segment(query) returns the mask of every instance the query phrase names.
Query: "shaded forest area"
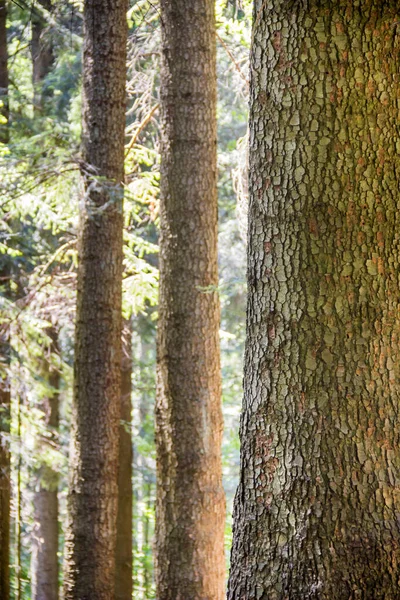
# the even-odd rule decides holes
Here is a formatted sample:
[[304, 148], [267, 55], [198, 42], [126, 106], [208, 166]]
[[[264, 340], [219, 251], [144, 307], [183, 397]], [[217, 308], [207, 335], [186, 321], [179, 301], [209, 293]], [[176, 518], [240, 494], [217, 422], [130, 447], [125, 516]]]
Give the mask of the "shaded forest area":
[[400, 5], [395, 0], [70, 0], [0, 1], [0, 600], [223, 600], [400, 600], [400, 271]]

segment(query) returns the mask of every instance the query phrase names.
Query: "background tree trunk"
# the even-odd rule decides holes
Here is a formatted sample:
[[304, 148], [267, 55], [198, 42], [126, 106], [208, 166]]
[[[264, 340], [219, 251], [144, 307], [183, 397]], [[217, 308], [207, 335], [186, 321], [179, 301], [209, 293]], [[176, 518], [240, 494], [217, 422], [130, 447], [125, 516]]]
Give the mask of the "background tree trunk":
[[400, 162], [399, 104], [399, 3], [391, 0], [290, 2], [278, 0], [272, 4], [255, 0], [251, 63], [250, 186], [248, 272], [248, 314], [244, 406], [241, 427], [241, 480], [235, 501], [234, 534], [228, 599], [256, 599], [395, 600], [399, 595], [400, 534], [398, 520], [400, 508], [400, 457], [399, 380], [400, 308], [398, 284], [400, 229], [399, 196]]
[[49, 25], [46, 21], [45, 17], [40, 10], [40, 6], [47, 11], [51, 11], [52, 7], [52, 0], [38, 0], [38, 6], [32, 12], [31, 25], [32, 29], [31, 50], [33, 69], [34, 103], [35, 110], [42, 110], [44, 101], [43, 86], [44, 80], [49, 73], [53, 65], [54, 61], [53, 43], [48, 34]]
[[151, 455], [143, 455], [143, 444], [150, 440], [151, 430], [149, 424], [153, 422], [154, 412], [152, 393], [154, 386], [153, 366], [155, 362], [155, 347], [154, 324], [146, 317], [140, 315], [136, 321], [136, 332], [139, 337], [140, 352], [134, 368], [139, 378], [134, 390], [140, 392], [137, 402], [138, 412], [138, 433], [134, 440], [134, 474], [135, 478], [134, 493], [134, 523], [133, 532], [134, 554], [134, 595], [140, 600], [147, 600], [153, 592], [154, 578], [153, 549], [153, 517], [155, 489], [155, 471]]
[[6, 0], [0, 0], [0, 142], [7, 143], [9, 138], [9, 129], [8, 125], [9, 115], [8, 86], [9, 82], [8, 71], [7, 31], [7, 11]]
[[114, 595], [118, 460], [118, 447], [120, 412], [122, 238], [123, 221], [124, 134], [127, 24], [126, 15], [128, 5], [127, 0], [85, 0], [84, 7], [83, 107], [83, 161], [82, 170], [85, 188], [85, 200], [82, 208], [80, 228], [75, 358], [75, 383], [70, 464], [69, 526], [66, 538], [66, 567], [65, 592], [67, 600], [109, 600]]
[[16, 489], [13, 499], [15, 503], [15, 547], [14, 553], [15, 561], [15, 600], [22, 600], [22, 484], [22, 468], [23, 464], [22, 457], [22, 437], [21, 433], [22, 415], [22, 406], [26, 399], [20, 392], [17, 396], [17, 402], [15, 419], [16, 421], [16, 434], [18, 443], [16, 467], [17, 473]]
[[163, 127], [161, 181], [160, 285], [158, 341], [156, 428], [157, 460], [156, 563], [157, 596], [159, 600], [209, 599], [220, 600], [224, 597], [224, 536], [225, 502], [221, 479], [221, 441], [222, 429], [219, 342], [219, 312], [217, 260], [216, 125], [216, 66], [214, 2], [210, 0], [161, 0], [162, 43], [162, 83], [161, 98]]
[[[0, 372], [0, 598], [8, 600], [10, 592], [10, 574], [9, 570], [10, 554], [10, 506], [11, 486], [9, 441], [8, 437], [10, 430], [10, 385], [8, 373], [10, 365], [10, 333], [8, 324], [0, 324], [0, 359], [2, 372]], [[9, 114], [8, 91], [8, 59], [6, 27], [7, 17], [6, 4], [5, 0], [0, 0], [0, 142], [7, 143], [9, 138], [8, 125]], [[0, 285], [5, 285], [8, 291], [8, 283], [9, 273], [7, 268], [0, 268], [1, 277]]]
[[116, 562], [115, 595], [116, 600], [131, 600], [133, 588], [133, 565], [132, 548], [133, 544], [132, 533], [132, 503], [133, 499], [132, 478], [132, 462], [133, 458], [132, 445], [132, 403], [131, 399], [132, 391], [132, 329], [130, 321], [126, 321], [123, 334], [122, 365], [121, 372], [120, 439], [119, 454], [118, 489], [117, 543], [116, 548]]
[[[54, 365], [54, 355], [59, 353], [56, 330], [52, 328], [47, 332], [52, 341], [49, 348], [42, 348], [45, 355], [43, 362], [43, 378], [51, 390], [50, 395], [44, 399], [41, 408], [45, 416], [43, 425], [46, 430], [44, 434], [39, 436], [36, 442], [36, 451], [40, 457], [42, 452], [45, 460], [40, 466], [36, 475], [35, 487], [33, 500], [34, 508], [34, 522], [32, 556], [32, 600], [58, 600], [58, 578], [59, 574], [58, 559], [58, 473], [53, 470], [46, 459], [46, 449], [57, 443], [57, 435], [59, 420], [59, 400], [60, 372]], [[31, 50], [33, 73], [34, 99], [34, 110], [43, 111], [44, 98], [42, 88], [45, 79], [51, 70], [54, 60], [52, 40], [45, 36], [47, 24], [45, 18], [36, 6], [32, 13], [31, 25], [32, 29]], [[39, 0], [38, 4], [49, 12], [52, 7], [51, 0]]]
[[48, 333], [53, 340], [43, 361], [43, 377], [51, 390], [47, 397], [42, 402], [41, 409], [44, 414], [43, 428], [47, 431], [37, 439], [36, 452], [45, 458], [38, 469], [36, 486], [33, 499], [34, 509], [34, 526], [32, 540], [32, 600], [58, 600], [58, 473], [52, 468], [46, 453], [57, 441], [57, 435], [59, 419], [59, 398], [60, 376], [59, 370], [54, 364], [54, 354], [58, 352], [57, 339], [57, 332], [53, 329]]
[[10, 366], [10, 353], [9, 330], [8, 326], [0, 330], [0, 356], [2, 372], [0, 374], [0, 598], [6, 600], [9, 598], [10, 574], [9, 570], [10, 554], [10, 500], [11, 490], [10, 467], [9, 437], [10, 429], [10, 384], [8, 375], [8, 371]]

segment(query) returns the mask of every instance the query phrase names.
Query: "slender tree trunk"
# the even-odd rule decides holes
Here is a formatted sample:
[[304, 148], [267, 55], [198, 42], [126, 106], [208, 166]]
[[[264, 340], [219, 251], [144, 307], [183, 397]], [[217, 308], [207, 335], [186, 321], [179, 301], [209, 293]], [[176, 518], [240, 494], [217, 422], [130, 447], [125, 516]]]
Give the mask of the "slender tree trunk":
[[59, 414], [59, 396], [60, 374], [58, 369], [52, 365], [51, 354], [57, 353], [57, 332], [53, 329], [49, 332], [52, 339], [49, 356], [44, 358], [43, 377], [51, 389], [50, 394], [43, 400], [41, 408], [44, 414], [44, 425], [46, 432], [37, 441], [36, 453], [45, 457], [38, 470], [36, 486], [33, 499], [34, 509], [34, 522], [32, 556], [32, 600], [58, 600], [58, 473], [46, 462], [46, 450], [58, 442], [56, 434], [58, 430]]
[[151, 514], [152, 506], [152, 483], [148, 482], [145, 486], [145, 496], [146, 500], [145, 505], [145, 512], [143, 516], [143, 539], [142, 552], [144, 556], [143, 583], [144, 598], [146, 599], [150, 597], [152, 584], [153, 582], [151, 564], [151, 550], [150, 527], [150, 520], [149, 515]]
[[[43, 93], [43, 84], [44, 80], [49, 73], [53, 65], [54, 61], [53, 43], [48, 34], [48, 24], [45, 19], [39, 11], [39, 6], [32, 13], [31, 25], [32, 29], [31, 50], [33, 69], [34, 103], [34, 107], [36, 111], [42, 110], [45, 97]], [[46, 10], [51, 12], [52, 6], [51, 0], [38, 0], [38, 4]]]
[[127, 22], [126, 18], [127, 0], [86, 0], [84, 4], [83, 108], [83, 173], [85, 193], [81, 216], [79, 247], [78, 292], [76, 326], [74, 403], [70, 463], [69, 525], [66, 537], [66, 564], [65, 595], [67, 600], [110, 600], [114, 595], [118, 460], [118, 447], [120, 412], [122, 238], [123, 222], [123, 200], [125, 101]]
[[8, 128], [9, 114], [8, 87], [9, 82], [8, 71], [7, 31], [6, 27], [7, 21], [7, 11], [6, 0], [0, 0], [0, 142], [7, 143], [9, 138], [9, 126]]
[[244, 405], [241, 427], [241, 480], [235, 501], [234, 532], [228, 600], [266, 599], [392, 600], [399, 599], [400, 547], [400, 451], [400, 364], [397, 359], [400, 341], [400, 306], [398, 284], [400, 232], [399, 194], [400, 164], [399, 94], [400, 70], [399, 3], [391, 0], [316, 0], [290, 2], [277, 0], [272, 4], [255, 0], [251, 71], [249, 248], [248, 253], [248, 310]]
[[9, 571], [10, 553], [10, 498], [11, 492], [10, 469], [9, 435], [10, 431], [10, 385], [8, 373], [10, 361], [9, 327], [0, 330], [0, 358], [1, 362], [0, 383], [0, 598], [6, 600], [9, 598], [10, 575]]
[[[8, 600], [10, 592], [10, 575], [9, 571], [10, 553], [10, 508], [11, 486], [11, 471], [9, 445], [10, 421], [10, 403], [11, 399], [10, 392], [9, 370], [10, 364], [10, 333], [8, 325], [4, 324], [0, 326], [0, 359], [1, 363], [0, 380], [0, 598]], [[8, 91], [8, 60], [6, 23], [7, 21], [6, 0], [0, 0], [0, 142], [7, 143], [9, 138], [8, 126], [9, 114]], [[8, 269], [1, 269], [2, 280], [0, 284], [5, 283], [7, 290], [9, 274]]]
[[[150, 592], [152, 580], [152, 565], [149, 559], [149, 527], [148, 511], [151, 511], [151, 506], [147, 495], [149, 487], [148, 479], [152, 475], [145, 457], [139, 452], [135, 455], [136, 475], [139, 479], [136, 489], [136, 498], [135, 527], [134, 531], [136, 566], [135, 572], [137, 580], [135, 592], [138, 598], [145, 600], [150, 596]], [[153, 364], [152, 345], [148, 339], [149, 322], [143, 317], [139, 317], [137, 330], [140, 338], [140, 349], [139, 368], [140, 378], [138, 388], [141, 392], [139, 404], [139, 431], [137, 439], [145, 439], [148, 434], [147, 425], [148, 419], [154, 411], [151, 407], [149, 392], [152, 383], [149, 379], [149, 365]]]
[[222, 429], [219, 342], [219, 312], [217, 258], [216, 122], [216, 62], [214, 2], [210, 0], [161, 0], [162, 46], [162, 86], [161, 97], [163, 125], [161, 199], [160, 268], [156, 426], [157, 460], [157, 501], [156, 562], [157, 596], [159, 600], [209, 599], [220, 600], [224, 597], [224, 531], [225, 505], [221, 473], [221, 443]]
[[[45, 462], [39, 467], [33, 501], [34, 507], [34, 523], [32, 557], [32, 600], [57, 600], [58, 594], [58, 474]], [[51, 70], [54, 60], [52, 40], [46, 35], [47, 29], [46, 19], [40, 14], [37, 5], [32, 13], [31, 25], [32, 29], [31, 52], [33, 69], [34, 107], [35, 111], [43, 111], [44, 97], [42, 88], [44, 80]], [[44, 363], [43, 376], [53, 390], [51, 396], [45, 399], [42, 405], [42, 409], [45, 416], [43, 425], [47, 430], [45, 436], [40, 436], [37, 442], [37, 452], [45, 454], [47, 445], [56, 443], [55, 433], [58, 428], [58, 415], [60, 374], [45, 358]], [[56, 331], [52, 328], [49, 332], [52, 342], [49, 352], [50, 356], [58, 351]], [[38, 5], [49, 11], [53, 8], [50, 0], [39, 0]]]
[[132, 462], [133, 458], [132, 445], [132, 403], [131, 399], [132, 379], [132, 332], [131, 323], [127, 321], [124, 328], [123, 337], [123, 349], [121, 374], [120, 439], [119, 454], [118, 489], [117, 543], [116, 548], [116, 562], [115, 595], [116, 600], [131, 600], [133, 591], [132, 522], [132, 503], [133, 499], [132, 480]]
[[21, 393], [19, 393], [17, 399], [17, 412], [16, 416], [18, 448], [17, 469], [17, 482], [15, 494], [15, 502], [16, 506], [15, 517], [15, 566], [16, 588], [15, 596], [16, 600], [22, 600], [22, 565], [21, 561], [22, 555], [22, 485], [22, 448], [21, 425], [22, 418], [21, 415], [21, 408], [22, 402]]

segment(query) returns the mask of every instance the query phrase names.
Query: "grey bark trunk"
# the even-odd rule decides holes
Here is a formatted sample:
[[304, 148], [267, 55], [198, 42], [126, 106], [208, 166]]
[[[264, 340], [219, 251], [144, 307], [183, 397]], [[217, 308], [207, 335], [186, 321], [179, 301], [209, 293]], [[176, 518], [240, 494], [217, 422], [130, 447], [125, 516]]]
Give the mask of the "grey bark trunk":
[[25, 398], [20, 392], [17, 397], [17, 405], [15, 418], [16, 424], [16, 432], [18, 443], [17, 458], [16, 465], [17, 477], [16, 488], [14, 496], [15, 508], [15, 548], [14, 552], [15, 564], [15, 576], [16, 582], [14, 582], [15, 594], [15, 600], [22, 600], [22, 511], [22, 438], [21, 434], [22, 416], [22, 408]]
[[10, 586], [10, 574], [9, 570], [10, 548], [10, 501], [11, 489], [10, 466], [9, 438], [10, 428], [10, 383], [8, 373], [10, 365], [10, 354], [9, 331], [8, 327], [0, 331], [0, 359], [2, 363], [0, 377], [0, 599], [9, 600]]
[[220, 600], [224, 597], [224, 530], [225, 504], [221, 472], [221, 442], [222, 430], [220, 360], [219, 355], [219, 311], [217, 257], [216, 125], [216, 60], [214, 2], [210, 0], [161, 0], [162, 43], [162, 72], [161, 103], [162, 109], [160, 273], [156, 421], [157, 471], [156, 544], [156, 572], [157, 596], [159, 600], [213, 599]]
[[250, 182], [247, 339], [241, 431], [241, 479], [235, 502], [234, 531], [228, 599], [303, 600], [307, 599], [340, 600], [394, 600], [399, 598], [400, 533], [398, 521], [400, 469], [400, 365], [398, 359], [400, 332], [398, 280], [400, 145], [399, 116], [400, 70], [399, 3], [394, 1], [276, 1], [272, 4], [255, 0], [251, 61]]
[[[8, 373], [10, 365], [10, 343], [9, 326], [3, 325], [0, 330], [0, 359], [1, 363], [0, 384], [0, 598], [8, 600], [10, 592], [10, 576], [9, 569], [10, 547], [10, 503], [11, 489], [9, 441], [8, 437], [10, 430], [10, 383]], [[9, 129], [8, 125], [9, 115], [8, 90], [8, 69], [7, 32], [6, 28], [7, 18], [6, 4], [5, 0], [0, 0], [0, 118], [4, 119], [5, 123], [0, 122], [0, 142], [7, 143], [9, 138]], [[3, 280], [0, 284], [8, 286], [9, 271], [1, 267], [0, 272]]]
[[118, 505], [117, 528], [116, 561], [115, 594], [116, 600], [131, 600], [133, 591], [133, 562], [132, 549], [133, 545], [132, 532], [132, 503], [133, 499], [132, 480], [132, 462], [133, 458], [132, 445], [132, 403], [131, 399], [132, 389], [132, 327], [130, 322], [126, 320], [123, 336], [121, 379], [120, 428], [119, 462], [118, 479]]
[[[32, 600], [57, 600], [59, 587], [58, 582], [58, 474], [45, 461], [39, 468], [36, 477], [33, 501], [34, 507], [34, 522], [31, 573], [32, 571]], [[45, 436], [39, 436], [36, 442], [36, 451], [39, 457], [42, 453], [46, 456], [46, 445], [51, 444], [57, 444], [57, 435], [58, 425], [60, 372], [53, 367], [54, 353], [58, 353], [57, 332], [53, 327], [48, 333], [52, 340], [50, 348], [42, 350], [50, 362], [44, 358], [43, 369], [43, 377], [53, 391], [50, 396], [43, 401], [41, 408], [44, 414], [44, 426], [47, 430]], [[44, 81], [51, 69], [54, 60], [52, 40], [46, 36], [46, 19], [33, 10], [31, 24], [32, 29], [31, 50], [33, 73], [34, 99], [34, 111], [43, 110], [44, 98], [42, 87]], [[50, 12], [52, 5], [50, 0], [39, 0], [38, 4]]]
[[[33, 501], [34, 507], [34, 523], [32, 539], [32, 600], [58, 600], [58, 578], [59, 574], [58, 561], [58, 474], [48, 463], [43, 461], [39, 466], [36, 477]], [[44, 358], [42, 375], [52, 392], [42, 401], [41, 408], [44, 415], [44, 425], [46, 432], [44, 436], [39, 436], [36, 442], [36, 451], [39, 457], [46, 456], [46, 449], [58, 443], [57, 436], [59, 420], [59, 398], [60, 376], [59, 370], [54, 364], [54, 357], [50, 355], [58, 352], [57, 333], [53, 328], [49, 333], [52, 339], [52, 343], [49, 349], [48, 356]]]
[[[135, 593], [140, 600], [145, 600], [151, 596], [154, 576], [152, 544], [149, 519], [153, 506], [153, 484], [149, 479], [154, 477], [151, 466], [148, 462], [151, 458], [143, 456], [139, 450], [135, 456], [136, 476], [140, 479], [135, 487], [135, 514], [134, 533], [136, 566], [135, 573], [136, 586]], [[148, 434], [148, 430], [146, 426], [154, 411], [151, 406], [152, 374], [148, 371], [154, 363], [154, 351], [153, 338], [148, 338], [154, 334], [149, 332], [149, 323], [146, 317], [139, 317], [137, 330], [140, 338], [139, 381], [138, 389], [141, 390], [139, 405], [139, 429], [137, 441], [145, 439]]]
[[74, 403], [70, 462], [69, 525], [66, 537], [66, 563], [65, 594], [66, 600], [110, 600], [115, 594], [115, 553], [117, 508], [118, 446], [120, 417], [121, 343], [121, 309], [123, 201], [125, 101], [127, 22], [128, 0], [85, 0], [84, 7], [83, 105], [83, 154], [82, 169], [85, 193], [81, 211], [79, 246], [78, 288], [76, 328]]

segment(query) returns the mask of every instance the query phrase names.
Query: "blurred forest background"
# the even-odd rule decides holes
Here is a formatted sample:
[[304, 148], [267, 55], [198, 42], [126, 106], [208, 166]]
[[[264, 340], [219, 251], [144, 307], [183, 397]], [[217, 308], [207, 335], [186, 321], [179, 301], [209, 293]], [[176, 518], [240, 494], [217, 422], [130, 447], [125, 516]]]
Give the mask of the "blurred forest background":
[[[7, 2], [7, 43], [9, 78], [9, 127], [4, 131], [5, 117], [1, 119], [0, 173], [0, 326], [10, 332], [10, 355], [0, 363], [3, 378], [6, 370], [11, 373], [11, 425], [9, 437], [12, 460], [11, 586], [13, 599], [30, 598], [31, 576], [34, 567], [35, 493], [44, 486], [58, 494], [59, 562], [61, 568], [63, 553], [63, 533], [66, 516], [67, 470], [72, 389], [73, 342], [77, 256], [76, 243], [80, 191], [79, 158], [81, 106], [82, 1], [29, 1]], [[155, 391], [155, 323], [157, 318], [159, 154], [159, 83], [160, 27], [157, 3], [140, 0], [132, 1], [129, 13], [128, 80], [128, 107], [126, 125], [126, 151], [124, 299], [125, 336], [128, 341], [132, 330], [132, 425], [126, 424], [133, 443], [133, 484], [134, 596], [137, 600], [154, 598], [152, 545], [154, 526], [155, 480], [155, 456], [153, 414]], [[227, 557], [231, 542], [231, 510], [239, 472], [238, 426], [242, 391], [242, 359], [245, 333], [246, 149], [248, 86], [248, 57], [250, 42], [251, 0], [217, 0], [219, 223], [219, 290], [222, 311], [221, 338], [224, 421], [223, 464], [224, 485], [227, 497], [226, 538]], [[56, 398], [58, 417], [49, 424], [43, 401]]]

